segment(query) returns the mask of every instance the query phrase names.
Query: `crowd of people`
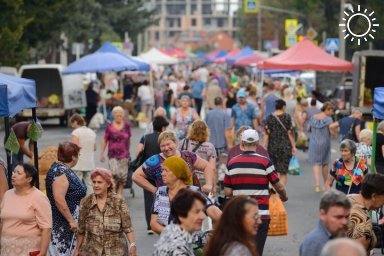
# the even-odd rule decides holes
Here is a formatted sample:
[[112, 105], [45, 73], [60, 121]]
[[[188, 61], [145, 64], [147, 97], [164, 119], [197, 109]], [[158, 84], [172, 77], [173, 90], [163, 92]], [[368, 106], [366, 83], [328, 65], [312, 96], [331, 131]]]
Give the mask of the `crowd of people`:
[[[85, 119], [79, 114], [72, 115], [70, 123], [73, 130], [71, 140], [59, 143], [56, 163], [52, 164], [45, 179], [46, 195], [35, 188], [38, 173], [34, 167], [22, 162], [24, 156], [33, 157], [33, 143], [26, 144], [30, 122], [17, 123], [13, 127], [20, 145], [20, 153], [16, 154], [12, 177], [12, 189], [7, 189], [6, 177], [0, 173], [1, 255], [137, 255], [136, 242], [129, 211], [123, 196], [123, 189], [133, 171], [132, 180], [144, 190], [144, 206], [147, 234], [160, 234], [152, 255], [194, 255], [192, 244], [204, 231], [212, 229], [212, 234], [204, 248], [204, 255], [240, 255], [251, 256], [262, 255], [271, 221], [269, 201], [271, 190], [277, 193], [283, 203], [289, 199], [286, 189], [290, 161], [299, 149], [299, 140], [305, 140], [300, 149], [307, 152], [308, 162], [313, 168], [313, 191], [323, 193], [319, 209], [319, 223], [315, 229], [305, 237], [300, 247], [300, 255], [339, 255], [336, 251], [347, 246], [351, 255], [369, 255], [377, 241], [369, 211], [380, 209], [384, 204], [384, 122], [379, 123], [376, 145], [376, 163], [372, 165], [372, 132], [365, 127], [361, 111], [355, 108], [351, 115], [337, 120], [333, 120], [335, 109], [334, 104], [306, 91], [299, 79], [295, 86], [283, 85], [278, 81], [267, 80], [258, 83], [233, 71], [202, 68], [174, 70], [168, 67], [159, 75], [153, 74], [153, 88], [144, 77], [124, 75], [121, 84], [117, 81], [112, 82], [108, 93], [113, 94], [122, 91], [124, 100], [134, 106], [133, 111], [124, 104], [104, 104], [110, 119], [101, 142], [97, 142], [95, 132], [86, 125], [92, 118], [88, 112]], [[134, 158], [130, 149], [134, 111], [142, 112], [149, 122], [134, 155], [143, 155], [143, 163], [135, 170], [130, 169], [130, 161]], [[94, 115], [105, 95], [99, 94], [91, 88], [87, 95], [93, 100], [87, 109]], [[340, 158], [331, 160], [331, 140], [338, 135], [340, 143]], [[100, 144], [100, 163], [107, 160], [108, 169], [95, 166], [96, 144]], [[224, 195], [226, 202], [222, 206], [214, 203], [220, 195]], [[7, 166], [0, 160], [4, 172]], [[377, 172], [370, 175], [373, 168]]]

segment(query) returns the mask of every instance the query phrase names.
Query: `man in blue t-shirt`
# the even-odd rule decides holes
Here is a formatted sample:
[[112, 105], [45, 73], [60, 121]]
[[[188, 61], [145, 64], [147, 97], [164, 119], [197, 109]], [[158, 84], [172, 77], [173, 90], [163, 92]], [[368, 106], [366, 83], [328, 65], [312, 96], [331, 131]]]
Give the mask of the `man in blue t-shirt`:
[[354, 109], [351, 115], [340, 119], [334, 123], [333, 122], [332, 127], [339, 127], [339, 140], [342, 141], [346, 136], [351, 128], [353, 129], [353, 138], [348, 138], [356, 142], [358, 142], [358, 138], [363, 125], [362, 117], [362, 113], [360, 109], [356, 108], [357, 109]]

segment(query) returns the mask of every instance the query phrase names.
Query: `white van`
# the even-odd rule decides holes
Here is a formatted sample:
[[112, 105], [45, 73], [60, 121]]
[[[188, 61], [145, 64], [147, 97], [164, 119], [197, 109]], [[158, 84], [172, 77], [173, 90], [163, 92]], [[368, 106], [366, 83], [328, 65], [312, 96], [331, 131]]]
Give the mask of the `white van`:
[[[37, 108], [37, 115], [39, 119], [60, 118], [60, 125], [66, 125], [70, 116], [73, 114], [75, 109], [86, 107], [86, 98], [83, 83], [83, 74], [67, 75], [61, 75], [64, 68], [64, 65], [54, 64], [33, 64], [31, 65], [22, 65], [19, 72], [20, 77], [35, 80], [36, 84]], [[25, 110], [21, 113], [19, 113], [19, 117], [23, 118], [32, 116], [31, 110]]]

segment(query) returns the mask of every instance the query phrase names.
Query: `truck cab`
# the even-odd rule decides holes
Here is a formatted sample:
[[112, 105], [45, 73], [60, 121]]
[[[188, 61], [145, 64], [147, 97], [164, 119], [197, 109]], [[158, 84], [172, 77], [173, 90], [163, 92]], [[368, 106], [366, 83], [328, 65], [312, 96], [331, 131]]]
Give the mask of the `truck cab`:
[[[83, 75], [62, 75], [62, 73], [64, 66], [57, 64], [34, 64], [21, 66], [19, 73], [20, 77], [35, 80], [36, 84], [37, 108], [36, 110], [38, 118], [42, 119], [55, 118], [60, 118], [60, 125], [66, 125], [69, 118], [71, 116], [75, 109], [86, 107], [86, 101], [85, 92], [83, 84]], [[31, 110], [25, 110], [19, 114], [19, 118], [31, 117]]]

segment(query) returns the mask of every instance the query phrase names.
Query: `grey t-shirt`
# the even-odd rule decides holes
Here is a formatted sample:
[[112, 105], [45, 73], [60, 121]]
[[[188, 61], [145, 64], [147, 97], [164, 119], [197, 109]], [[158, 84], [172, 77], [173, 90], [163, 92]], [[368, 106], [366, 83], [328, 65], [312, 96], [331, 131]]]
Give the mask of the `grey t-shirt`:
[[210, 141], [214, 146], [216, 148], [223, 148], [227, 146], [226, 139], [224, 133], [226, 129], [230, 129], [231, 127], [231, 119], [228, 113], [226, 113], [224, 109], [216, 108], [207, 112], [206, 118], [205, 120], [210, 130]]
[[252, 256], [252, 254], [246, 246], [238, 242], [234, 242], [232, 243], [231, 243], [223, 255], [224, 256], [240, 256], [238, 255], [245, 256]]

